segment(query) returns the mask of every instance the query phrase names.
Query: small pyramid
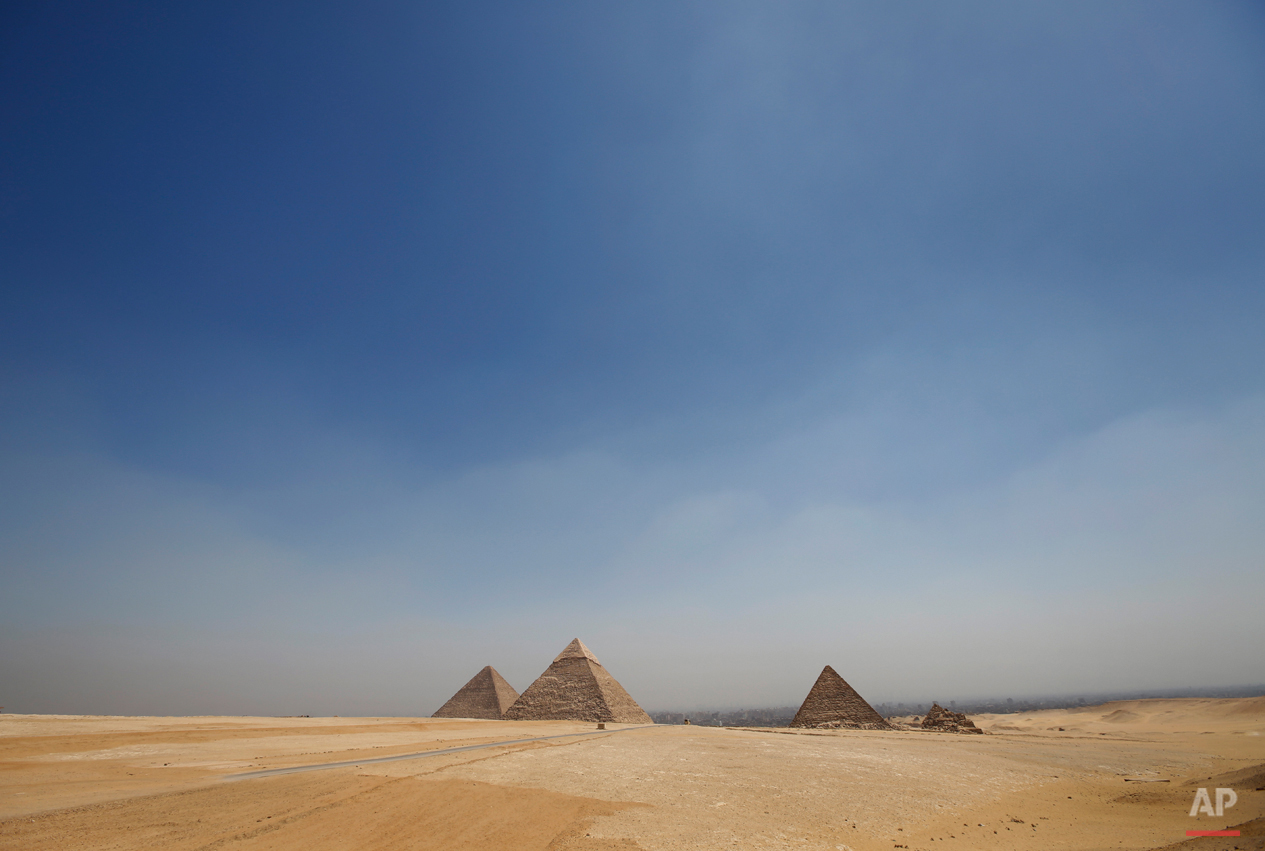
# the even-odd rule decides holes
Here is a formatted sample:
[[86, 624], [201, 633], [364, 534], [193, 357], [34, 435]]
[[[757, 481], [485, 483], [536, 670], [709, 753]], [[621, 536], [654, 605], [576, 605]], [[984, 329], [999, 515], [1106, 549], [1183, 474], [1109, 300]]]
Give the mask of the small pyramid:
[[790, 727], [828, 727], [877, 730], [893, 728], [828, 664], [819, 676], [791, 723]]
[[654, 722], [627, 692], [604, 668], [593, 653], [577, 638], [570, 642], [542, 675], [525, 690], [505, 713], [505, 719], [524, 720], [566, 720], [649, 724]]
[[485, 666], [464, 686], [437, 711], [431, 717], [494, 719], [501, 719], [504, 712], [518, 698], [518, 694], [508, 682], [491, 666]]

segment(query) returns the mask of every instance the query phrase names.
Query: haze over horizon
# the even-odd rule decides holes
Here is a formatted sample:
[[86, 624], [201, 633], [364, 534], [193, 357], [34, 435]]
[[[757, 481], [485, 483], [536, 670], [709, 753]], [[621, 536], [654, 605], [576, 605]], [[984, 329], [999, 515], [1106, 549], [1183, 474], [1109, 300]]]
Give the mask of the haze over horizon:
[[103, 4], [55, 2], [9, 4], [0, 14], [0, 695], [5, 712], [140, 714], [429, 714], [488, 663], [520, 691], [577, 635], [646, 709], [797, 705], [827, 663], [873, 702], [1265, 684], [1265, 156], [1265, 11], [1254, 3], [636, 3]]

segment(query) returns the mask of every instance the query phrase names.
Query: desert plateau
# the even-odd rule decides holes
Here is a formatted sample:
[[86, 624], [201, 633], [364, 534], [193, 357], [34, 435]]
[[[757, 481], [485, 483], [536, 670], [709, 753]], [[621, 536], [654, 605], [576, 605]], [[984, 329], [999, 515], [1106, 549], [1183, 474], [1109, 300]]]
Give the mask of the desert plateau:
[[[0, 848], [5, 849], [449, 849], [885, 849], [1246, 849], [1265, 845], [1265, 698], [1124, 701], [1074, 709], [973, 717], [986, 734], [971, 736], [912, 730], [829, 730], [608, 724], [605, 730], [584, 722], [385, 718], [120, 717], [0, 715]], [[1234, 788], [1238, 801], [1220, 818], [1189, 815], [1197, 788]], [[1186, 837], [1187, 830], [1239, 829], [1240, 837]]]

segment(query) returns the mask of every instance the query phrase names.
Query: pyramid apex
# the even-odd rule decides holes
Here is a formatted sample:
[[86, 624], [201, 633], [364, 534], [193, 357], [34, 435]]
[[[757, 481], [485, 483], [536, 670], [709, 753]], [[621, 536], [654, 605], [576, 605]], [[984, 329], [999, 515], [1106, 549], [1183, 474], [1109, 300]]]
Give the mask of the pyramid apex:
[[571, 641], [555, 659], [554, 662], [568, 658], [586, 658], [599, 665], [601, 664], [595, 655], [577, 638]]

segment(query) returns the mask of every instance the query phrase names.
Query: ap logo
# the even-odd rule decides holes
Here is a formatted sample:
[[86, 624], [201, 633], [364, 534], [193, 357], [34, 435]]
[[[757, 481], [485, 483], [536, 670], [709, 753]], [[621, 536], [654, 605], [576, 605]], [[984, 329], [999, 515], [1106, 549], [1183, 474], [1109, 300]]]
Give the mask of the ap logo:
[[1227, 788], [1219, 788], [1215, 789], [1216, 797], [1215, 810], [1206, 788], [1198, 788], [1189, 815], [1194, 817], [1201, 813], [1211, 816], [1223, 816], [1225, 808], [1234, 806], [1237, 802], [1237, 795], [1234, 790]]

